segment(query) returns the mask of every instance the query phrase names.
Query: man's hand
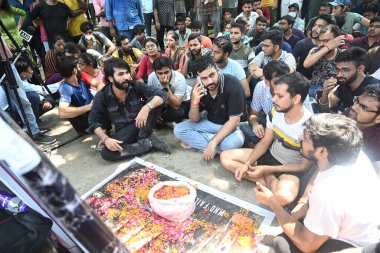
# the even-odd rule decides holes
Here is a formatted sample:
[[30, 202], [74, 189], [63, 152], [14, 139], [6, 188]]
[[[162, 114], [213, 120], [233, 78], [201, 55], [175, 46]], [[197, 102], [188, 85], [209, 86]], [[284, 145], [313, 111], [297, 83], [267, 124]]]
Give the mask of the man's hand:
[[309, 207], [308, 208], [308, 204], [306, 203], [299, 202], [296, 207], [295, 206], [291, 212], [291, 214], [295, 219], [299, 220], [305, 217]]
[[273, 194], [267, 187], [263, 186], [260, 182], [256, 182], [256, 187], [254, 188], [254, 192], [256, 196], [256, 198], [259, 202], [260, 203], [269, 206], [270, 202], [270, 200], [273, 196]]
[[163, 87], [167, 87], [168, 89], [169, 81], [169, 75], [163, 74], [165, 75], [161, 75], [159, 78], [159, 80], [161, 84]]
[[124, 149], [119, 145], [123, 143], [123, 142], [109, 137], [107, 138], [106, 138], [104, 143], [109, 150], [114, 151], [121, 151]]
[[330, 77], [329, 79], [325, 80], [324, 84], [323, 85], [323, 91], [329, 93], [337, 84], [337, 79], [334, 77]]
[[241, 180], [246, 174], [249, 168], [250, 167], [246, 164], [243, 164], [241, 167], [235, 170], [235, 177], [238, 181], [242, 181]]
[[332, 39], [326, 43], [327, 48], [331, 50], [339, 47], [345, 44], [346, 43], [345, 39], [345, 35], [341, 35], [337, 37], [333, 39]]
[[206, 147], [203, 153], [202, 157], [204, 161], [209, 161], [213, 159], [214, 159], [215, 154], [215, 150], [216, 146], [214, 143], [215, 142], [210, 141]]
[[91, 110], [93, 104], [93, 100], [89, 103], [91, 104], [86, 105], [86, 110], [89, 111]]
[[42, 109], [46, 111], [51, 109], [52, 108], [52, 104], [48, 101], [47, 100], [43, 100], [42, 103]]
[[136, 126], [137, 128], [141, 128], [145, 126], [146, 126], [146, 124], [149, 113], [150, 110], [148, 106], [147, 107], [146, 105], [142, 107], [135, 120], [136, 122]]
[[253, 65], [249, 65], [249, 71], [252, 76], [256, 79], [262, 78], [263, 76], [263, 70], [255, 65], [254, 63]]
[[155, 23], [155, 27], [157, 31], [160, 30], [161, 26], [160, 22], [157, 20]]
[[257, 179], [261, 177], [265, 174], [266, 170], [265, 171], [265, 166], [249, 166], [249, 168], [247, 172], [248, 176], [253, 178]]
[[192, 94], [192, 100], [190, 100], [194, 103], [199, 103], [201, 99], [204, 95], [204, 89], [205, 89], [202, 84], [198, 83], [198, 85], [197, 83], [193, 89]]
[[256, 123], [258, 124], [255, 124], [252, 128], [252, 129], [254, 133], [257, 137], [262, 138], [264, 137], [265, 131], [264, 127], [260, 124]]

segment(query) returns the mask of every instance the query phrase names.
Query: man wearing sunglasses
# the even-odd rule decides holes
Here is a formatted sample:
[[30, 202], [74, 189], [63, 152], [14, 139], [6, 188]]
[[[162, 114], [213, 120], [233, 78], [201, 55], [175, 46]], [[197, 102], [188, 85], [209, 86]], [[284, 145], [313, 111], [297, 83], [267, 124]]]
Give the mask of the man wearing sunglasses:
[[[380, 83], [380, 80], [377, 79], [371, 76], [365, 76], [365, 68], [364, 64], [366, 51], [364, 49], [357, 47], [353, 47], [341, 53], [335, 58], [336, 68], [336, 77], [331, 77], [325, 80], [322, 96], [319, 102], [320, 108], [322, 112], [328, 112], [331, 110], [336, 110], [343, 111], [353, 105], [354, 96], [358, 96], [362, 94], [365, 87], [371, 84]], [[340, 85], [335, 89], [334, 89], [336, 85]]]

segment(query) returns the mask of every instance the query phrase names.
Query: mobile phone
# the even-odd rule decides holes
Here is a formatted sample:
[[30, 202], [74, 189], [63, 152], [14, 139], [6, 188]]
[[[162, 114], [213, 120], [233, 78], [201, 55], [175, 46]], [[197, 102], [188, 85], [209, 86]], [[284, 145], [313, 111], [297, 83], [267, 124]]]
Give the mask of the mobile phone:
[[201, 77], [197, 76], [197, 80], [199, 84], [203, 86], [203, 92], [206, 97], [207, 94], [207, 90], [203, 84], [203, 83], [200, 78]]

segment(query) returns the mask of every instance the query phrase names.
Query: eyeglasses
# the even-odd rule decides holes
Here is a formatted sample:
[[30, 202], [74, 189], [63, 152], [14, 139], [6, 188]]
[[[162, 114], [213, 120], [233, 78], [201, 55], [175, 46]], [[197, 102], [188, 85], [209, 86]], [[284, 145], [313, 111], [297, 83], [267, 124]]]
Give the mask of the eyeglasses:
[[378, 112], [380, 111], [376, 111], [372, 110], [365, 105], [360, 103], [359, 101], [359, 97], [357, 96], [355, 96], [353, 100], [354, 104], [357, 104], [358, 105], [360, 110], [364, 112], [380, 113]]

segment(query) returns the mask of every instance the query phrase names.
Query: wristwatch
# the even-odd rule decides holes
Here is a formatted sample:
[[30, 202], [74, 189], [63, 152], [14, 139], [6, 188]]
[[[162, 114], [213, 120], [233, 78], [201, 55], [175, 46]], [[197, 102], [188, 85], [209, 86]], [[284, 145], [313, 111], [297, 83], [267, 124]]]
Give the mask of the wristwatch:
[[169, 88], [165, 87], [163, 88], [167, 93], [169, 90]]
[[147, 105], [150, 110], [154, 109], [154, 107], [152, 103], [150, 102], [148, 103], [147, 104]]

